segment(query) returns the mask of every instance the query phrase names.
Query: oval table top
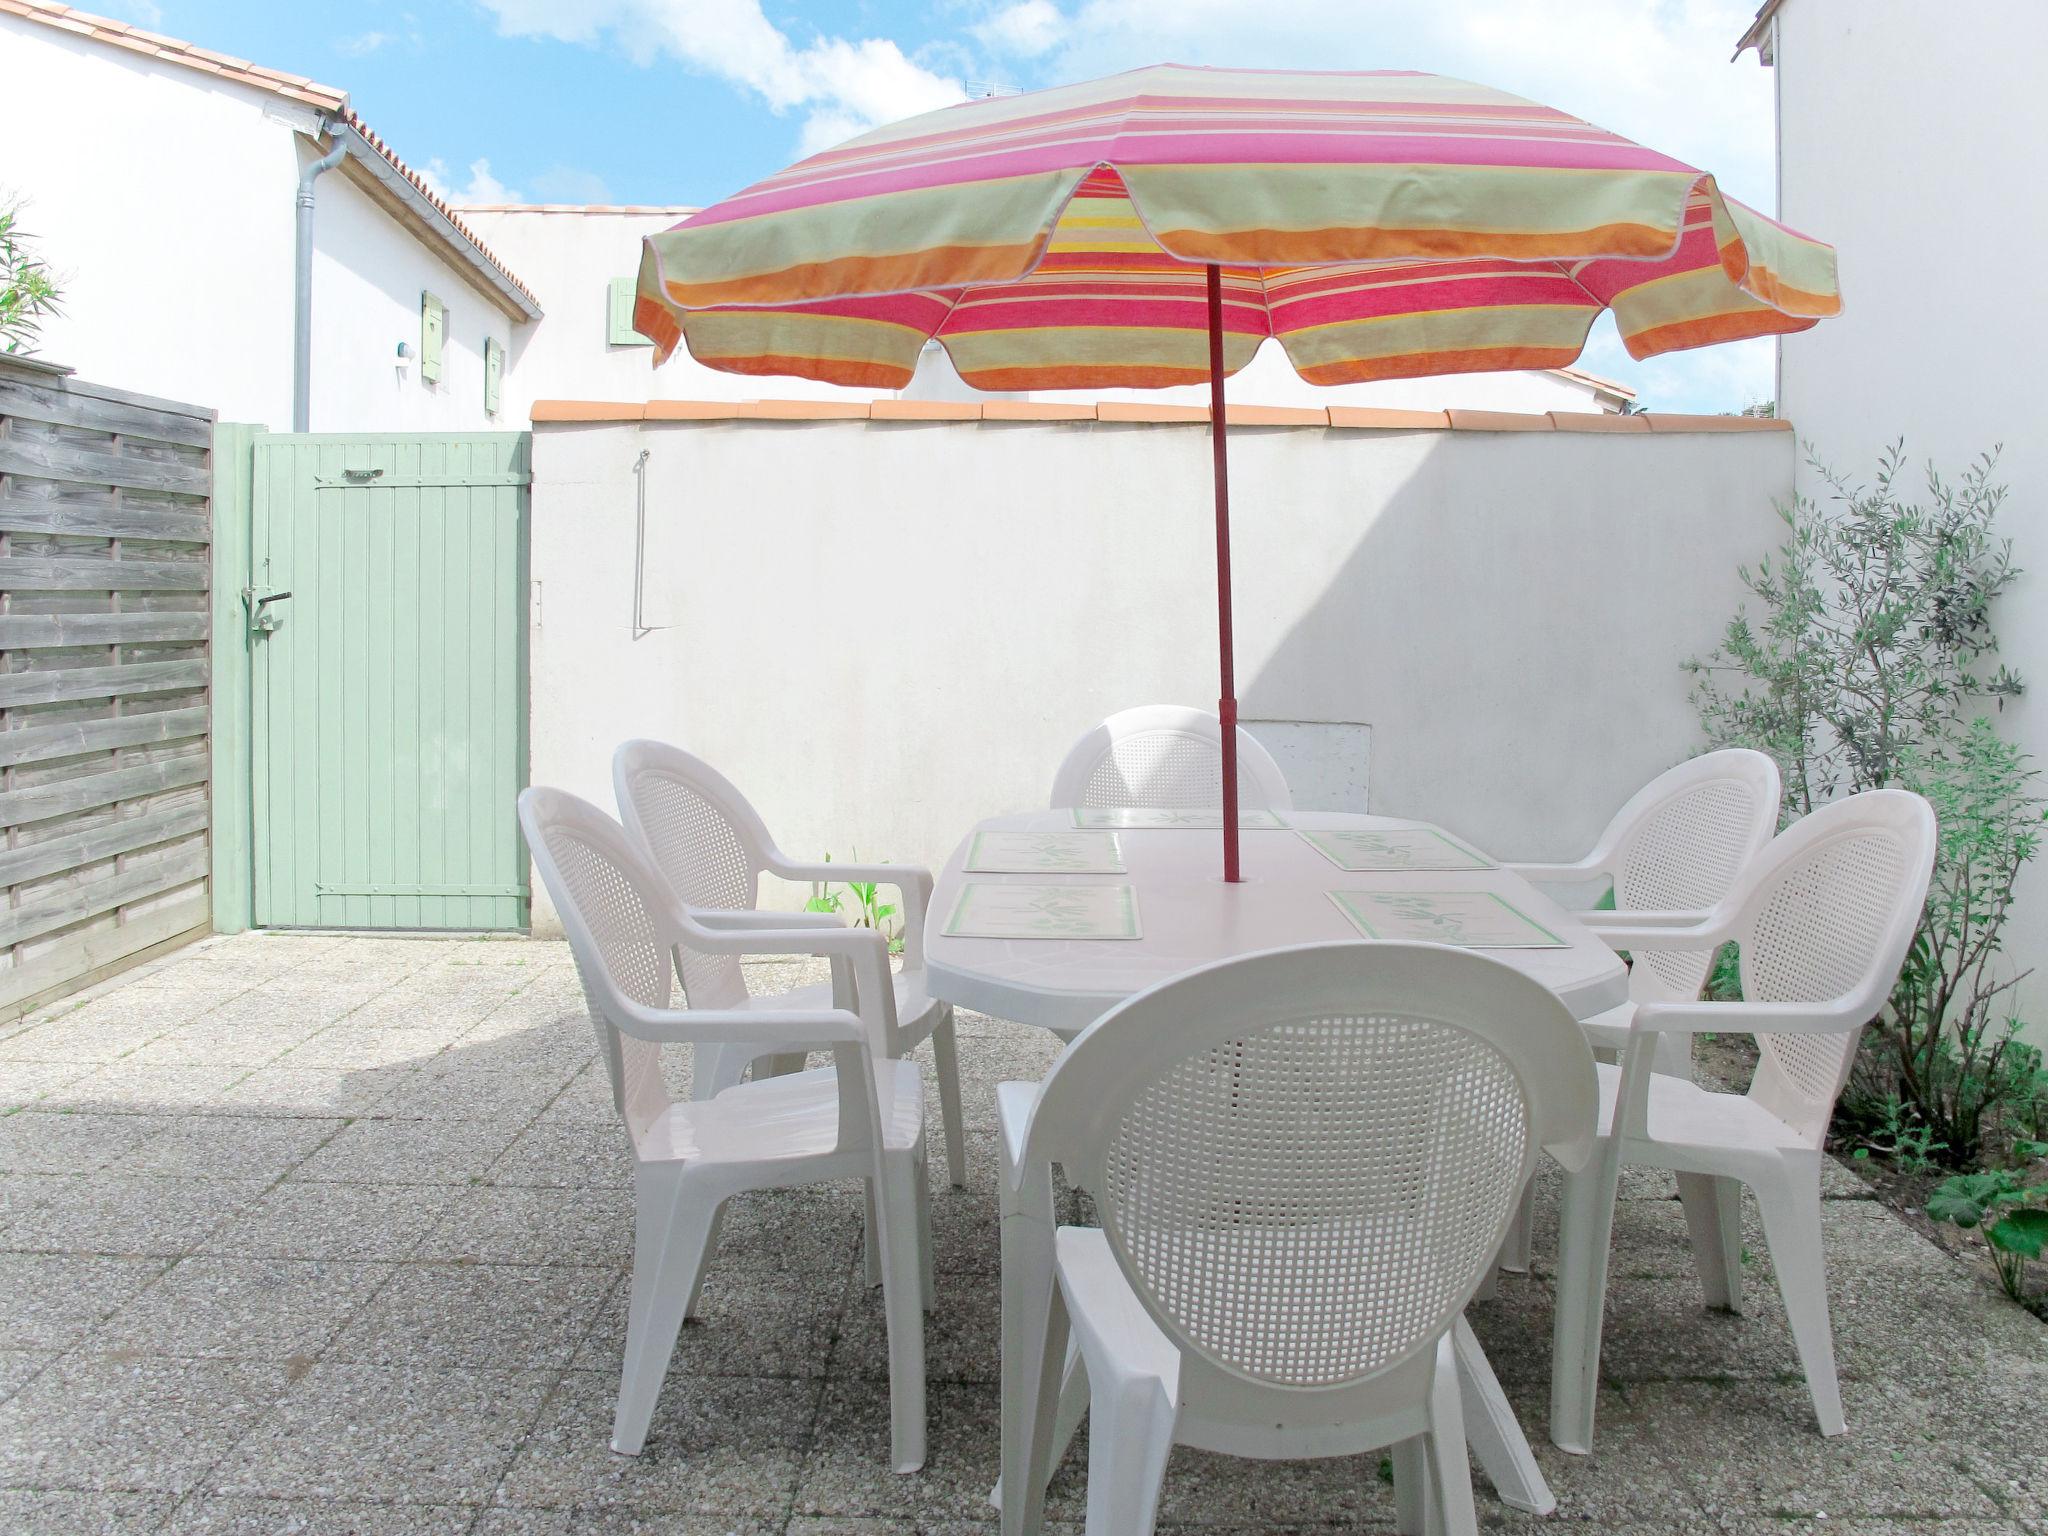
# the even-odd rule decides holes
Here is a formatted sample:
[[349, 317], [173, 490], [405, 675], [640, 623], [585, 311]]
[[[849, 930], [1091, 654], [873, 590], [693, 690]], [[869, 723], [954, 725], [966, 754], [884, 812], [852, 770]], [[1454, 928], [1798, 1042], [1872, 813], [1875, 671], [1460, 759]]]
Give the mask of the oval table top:
[[[1627, 1001], [1626, 971], [1617, 955], [1558, 905], [1519, 876], [1502, 868], [1443, 871], [1346, 871], [1326, 857], [1296, 831], [1434, 829], [1418, 821], [1334, 812], [1285, 812], [1288, 829], [1244, 829], [1241, 834], [1242, 884], [1228, 887], [1220, 877], [1220, 833], [1202, 828], [1116, 828], [1126, 873], [967, 873], [964, 868], [979, 832], [1074, 832], [1073, 811], [1049, 810], [989, 818], [962, 840], [938, 875], [928, 914], [924, 953], [932, 992], [945, 1001], [1008, 1020], [1038, 1025], [1070, 1038], [1123, 999], [1188, 970], [1225, 958], [1298, 944], [1361, 939], [1360, 932], [1330, 899], [1330, 891], [1491, 891], [1566, 942], [1559, 948], [1489, 948], [1484, 951], [1551, 987], [1580, 1021]], [[968, 882], [1130, 885], [1136, 892], [1141, 936], [1134, 939], [1010, 939], [948, 936], [944, 930]]]

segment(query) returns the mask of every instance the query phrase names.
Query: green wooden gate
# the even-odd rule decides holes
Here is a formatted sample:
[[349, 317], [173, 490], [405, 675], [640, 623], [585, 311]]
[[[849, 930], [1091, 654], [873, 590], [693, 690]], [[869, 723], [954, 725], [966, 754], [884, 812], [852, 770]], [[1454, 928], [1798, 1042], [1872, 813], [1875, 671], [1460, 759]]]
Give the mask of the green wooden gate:
[[515, 820], [515, 796], [526, 780], [528, 437], [518, 432], [445, 436], [264, 435], [254, 439], [249, 588], [243, 599], [250, 629], [253, 918], [257, 925], [405, 929], [516, 929], [527, 922], [526, 860]]

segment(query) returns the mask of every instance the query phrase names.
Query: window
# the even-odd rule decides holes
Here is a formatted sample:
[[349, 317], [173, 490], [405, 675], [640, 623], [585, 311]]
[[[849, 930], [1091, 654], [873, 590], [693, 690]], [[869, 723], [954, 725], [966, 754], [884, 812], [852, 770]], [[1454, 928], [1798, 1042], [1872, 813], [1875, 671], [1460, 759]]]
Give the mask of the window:
[[484, 345], [484, 408], [487, 414], [495, 416], [499, 412], [500, 398], [500, 389], [504, 360], [504, 347], [495, 337], [486, 337]]
[[420, 375], [422, 382], [435, 383], [441, 378], [443, 346], [447, 322], [446, 307], [433, 293], [423, 291], [421, 301]]
[[652, 346], [651, 340], [633, 329], [633, 315], [637, 285], [637, 278], [630, 276], [612, 279], [608, 287], [608, 299], [607, 344], [613, 346]]

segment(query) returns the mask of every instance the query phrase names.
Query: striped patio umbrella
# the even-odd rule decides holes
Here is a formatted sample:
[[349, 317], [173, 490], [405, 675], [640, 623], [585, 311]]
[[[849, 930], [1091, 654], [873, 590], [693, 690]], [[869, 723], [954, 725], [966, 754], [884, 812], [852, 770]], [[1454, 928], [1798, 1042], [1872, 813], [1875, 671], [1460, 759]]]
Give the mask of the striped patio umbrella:
[[1840, 309], [1833, 251], [1722, 194], [1712, 176], [1557, 110], [1475, 84], [1423, 73], [1226, 70], [1167, 65], [1015, 97], [972, 102], [895, 123], [810, 158], [645, 240], [633, 321], [664, 360], [679, 345], [714, 369], [884, 389], [905, 387], [927, 342], [936, 338], [968, 385], [1002, 391], [1210, 384], [1214, 448], [1226, 879], [1239, 878], [1224, 383], [1271, 336], [1303, 378], [1320, 385], [1475, 371], [1559, 368], [1577, 359], [1596, 316], [1610, 309], [1633, 357], [1804, 329]]

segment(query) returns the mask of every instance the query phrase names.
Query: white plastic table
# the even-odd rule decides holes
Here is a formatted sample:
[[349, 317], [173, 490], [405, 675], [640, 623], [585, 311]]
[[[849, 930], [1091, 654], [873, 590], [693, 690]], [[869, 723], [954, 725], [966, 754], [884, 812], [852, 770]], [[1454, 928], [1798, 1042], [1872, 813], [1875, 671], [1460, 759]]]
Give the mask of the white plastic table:
[[[938, 875], [928, 913], [924, 950], [932, 992], [945, 1001], [1071, 1038], [1124, 998], [1206, 963], [1283, 946], [1363, 937], [1329, 898], [1331, 890], [1491, 891], [1567, 942], [1563, 948], [1486, 950], [1549, 986], [1582, 1021], [1627, 1001], [1627, 974], [1617, 955], [1550, 899], [1507, 869], [1407, 872], [1342, 870], [1293, 830], [1389, 830], [1427, 826], [1421, 822], [1326, 812], [1286, 812], [1287, 830], [1246, 829], [1241, 836], [1243, 883], [1227, 887], [1219, 877], [1219, 833], [1205, 829], [1116, 828], [1127, 873], [966, 873], [974, 835], [966, 837]], [[1045, 1306], [1052, 1280], [1053, 1192], [1045, 1171], [1026, 1168], [1001, 1181], [1003, 1292], [1003, 1475], [996, 1494], [1006, 1536], [1020, 1528], [1021, 1500], [1001, 1495], [1015, 1488], [1026, 1411], [1035, 1398], [1038, 1363], [1025, 1343], [1024, 1319]], [[943, 931], [967, 881], [1130, 885], [1136, 891], [1141, 937], [1134, 939], [1000, 939], [949, 937]], [[1476, 1338], [1461, 1319], [1454, 1332], [1469, 1442], [1503, 1502], [1544, 1515], [1556, 1502]], [[973, 831], [1074, 831], [1072, 811], [1052, 810], [991, 818]], [[1006, 1173], [1020, 1149], [1004, 1148]]]
[[[1220, 880], [1219, 834], [1209, 829], [1117, 829], [1128, 874], [964, 874], [973, 834], [963, 841], [939, 874], [928, 910], [925, 951], [931, 988], [941, 999], [997, 1017], [1042, 1026], [1068, 1039], [1123, 999], [1193, 968], [1230, 957], [1301, 943], [1360, 939], [1360, 933], [1328, 898], [1331, 890], [1492, 891], [1568, 942], [1567, 949], [1490, 949], [1485, 951], [1550, 986], [1581, 1021], [1627, 1001], [1626, 971], [1616, 955], [1553, 901], [1506, 869], [1442, 872], [1343, 871], [1291, 830], [1245, 830], [1241, 836], [1243, 884], [1228, 887]], [[1013, 940], [947, 937], [942, 930], [967, 882], [1130, 885], [1136, 889], [1142, 936], [1136, 940]], [[1387, 830], [1425, 827], [1421, 822], [1329, 812], [1287, 812], [1289, 825], [1304, 830]], [[980, 823], [974, 831], [1074, 831], [1070, 810], [1001, 816]]]

